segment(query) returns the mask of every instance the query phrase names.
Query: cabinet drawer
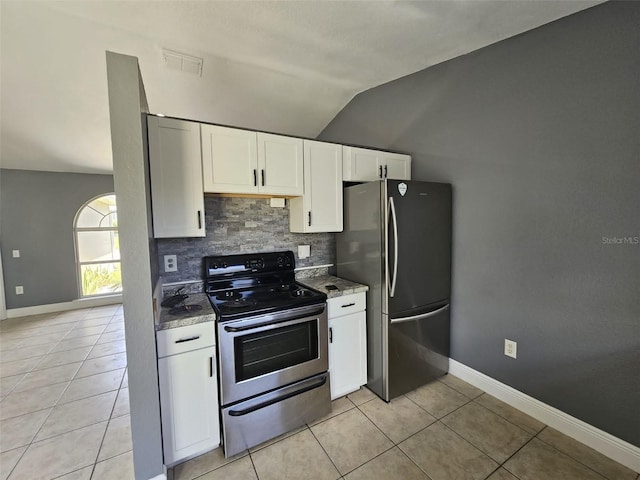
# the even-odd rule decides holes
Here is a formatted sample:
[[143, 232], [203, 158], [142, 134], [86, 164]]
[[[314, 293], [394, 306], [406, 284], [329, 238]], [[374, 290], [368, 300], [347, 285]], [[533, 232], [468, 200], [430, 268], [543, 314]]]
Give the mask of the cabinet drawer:
[[157, 344], [158, 358], [185, 352], [215, 345], [214, 326], [214, 322], [205, 322], [197, 324], [157, 331]]
[[366, 292], [364, 292], [328, 299], [327, 303], [328, 307], [328, 318], [333, 318], [365, 310], [366, 308]]

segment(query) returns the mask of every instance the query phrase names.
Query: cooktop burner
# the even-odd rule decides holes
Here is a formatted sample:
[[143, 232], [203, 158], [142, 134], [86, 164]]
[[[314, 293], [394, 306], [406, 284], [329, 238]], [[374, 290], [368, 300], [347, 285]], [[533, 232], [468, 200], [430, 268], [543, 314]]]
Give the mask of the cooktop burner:
[[282, 285], [269, 289], [272, 291], [283, 292], [287, 292], [296, 291], [300, 288], [298, 285], [294, 284], [284, 284], [286, 285]]
[[291, 251], [259, 254], [222, 256], [218, 257], [205, 257], [206, 291], [213, 307], [218, 315], [219, 321], [223, 321], [310, 305], [323, 303], [327, 300], [325, 294], [308, 288], [295, 281], [294, 272], [295, 261]]
[[235, 298], [235, 299], [221, 303], [220, 306], [224, 308], [243, 308], [255, 306], [258, 302], [254, 300], [246, 298]]

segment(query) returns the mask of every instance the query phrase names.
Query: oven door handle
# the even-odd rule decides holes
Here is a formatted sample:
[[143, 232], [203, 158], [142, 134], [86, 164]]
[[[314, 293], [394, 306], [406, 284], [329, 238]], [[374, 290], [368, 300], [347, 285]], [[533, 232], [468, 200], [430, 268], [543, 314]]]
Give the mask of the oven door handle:
[[325, 375], [317, 381], [312, 384], [298, 390], [293, 391], [272, 399], [241, 410], [229, 410], [229, 415], [234, 417], [243, 416], [285, 400], [323, 386], [327, 380], [327, 376]]
[[289, 316], [278, 319], [270, 320], [253, 324], [237, 327], [226, 325], [223, 327], [226, 332], [234, 333], [257, 329], [258, 328], [290, 322], [301, 319], [303, 319], [322, 314], [325, 308], [324, 304], [322, 307], [309, 311], [302, 312], [298, 315], [294, 316]]

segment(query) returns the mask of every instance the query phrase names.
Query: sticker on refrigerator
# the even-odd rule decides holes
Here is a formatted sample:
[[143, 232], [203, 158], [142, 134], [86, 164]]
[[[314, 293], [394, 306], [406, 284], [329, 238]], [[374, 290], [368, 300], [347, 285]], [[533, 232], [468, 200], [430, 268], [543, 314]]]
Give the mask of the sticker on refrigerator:
[[404, 196], [406, 194], [408, 187], [406, 183], [403, 182], [398, 185], [398, 190], [401, 195], [402, 196]]

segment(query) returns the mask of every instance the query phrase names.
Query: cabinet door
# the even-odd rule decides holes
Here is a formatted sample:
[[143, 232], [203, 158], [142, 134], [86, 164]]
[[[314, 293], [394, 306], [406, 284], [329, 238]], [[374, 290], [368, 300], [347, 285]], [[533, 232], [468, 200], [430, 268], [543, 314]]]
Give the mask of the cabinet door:
[[202, 125], [202, 155], [204, 182], [204, 191], [212, 193], [258, 193], [257, 136], [255, 132], [211, 125]]
[[332, 400], [343, 396], [356, 390], [367, 383], [366, 356], [366, 313], [362, 311], [356, 313], [334, 318], [329, 318], [328, 322], [329, 328], [329, 363], [331, 396]]
[[148, 116], [148, 140], [154, 236], [158, 238], [177, 237], [204, 237], [205, 233], [202, 164], [200, 149], [200, 127], [198, 123], [152, 116]]
[[303, 182], [303, 143], [302, 139], [263, 133], [257, 133], [258, 150], [259, 188], [260, 193], [291, 196], [299, 196], [304, 193]]
[[343, 179], [346, 181], [356, 181], [360, 182], [369, 181], [382, 180], [380, 152], [374, 150], [344, 146], [343, 149], [344, 162], [343, 171]]
[[290, 231], [303, 233], [330, 232], [342, 231], [343, 227], [342, 170], [342, 149], [340, 145], [314, 141], [304, 140], [304, 196], [290, 199]]
[[383, 172], [388, 179], [407, 180], [411, 180], [411, 159], [410, 155], [387, 152], [381, 152], [381, 162], [383, 165]]
[[219, 410], [217, 390], [217, 381], [215, 357], [215, 347], [209, 347], [158, 359], [158, 365], [165, 464], [170, 466], [188, 457], [213, 449], [220, 444]]

